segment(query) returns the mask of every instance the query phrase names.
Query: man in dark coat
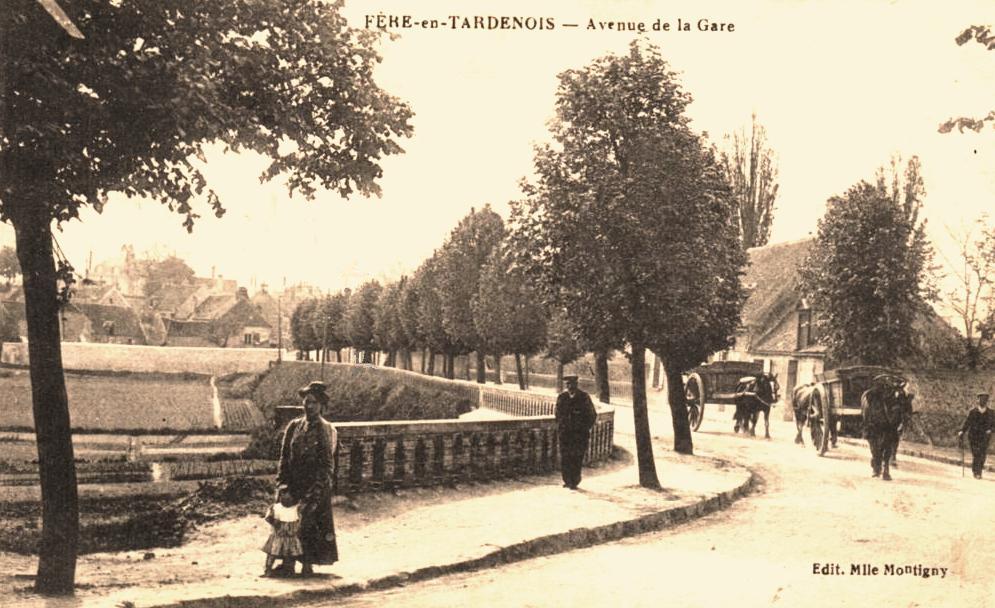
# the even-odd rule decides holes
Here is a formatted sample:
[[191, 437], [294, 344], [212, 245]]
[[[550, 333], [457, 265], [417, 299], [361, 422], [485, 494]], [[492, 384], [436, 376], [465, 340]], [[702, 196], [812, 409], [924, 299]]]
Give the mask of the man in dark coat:
[[976, 407], [970, 411], [961, 429], [958, 433], [959, 438], [967, 432], [973, 458], [972, 463], [972, 471], [976, 479], [981, 479], [991, 435], [995, 427], [995, 413], [987, 407], [989, 396], [987, 392], [979, 392], [977, 396], [978, 400]]
[[581, 468], [588, 445], [590, 431], [596, 421], [596, 412], [589, 394], [579, 389], [577, 376], [564, 376], [567, 390], [559, 395], [556, 403], [555, 414], [558, 427], [561, 466], [561, 470], [564, 486], [572, 490], [577, 488], [581, 480]]

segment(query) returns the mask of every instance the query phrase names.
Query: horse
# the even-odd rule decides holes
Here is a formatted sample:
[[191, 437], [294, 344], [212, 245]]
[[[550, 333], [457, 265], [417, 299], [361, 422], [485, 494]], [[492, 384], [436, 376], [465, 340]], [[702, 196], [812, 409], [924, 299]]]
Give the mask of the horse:
[[903, 424], [899, 431], [891, 457], [891, 467], [898, 468], [897, 456], [899, 443], [904, 430], [911, 422], [915, 413], [913, 410], [913, 402], [915, 395], [915, 386], [909, 383], [905, 383], [902, 387], [903, 391], [900, 399], [902, 400]]
[[[803, 431], [810, 415], [821, 416], [821, 411], [815, 411], [814, 396], [818, 394], [816, 388], [818, 383], [812, 382], [796, 387], [792, 395], [792, 405], [797, 431], [795, 443], [804, 446]], [[829, 432], [831, 445], [835, 448], [837, 444], [836, 418], [830, 415], [831, 419], [825, 422], [825, 432]]]
[[792, 394], [792, 406], [797, 433], [794, 443], [805, 446], [802, 431], [807, 421], [810, 407], [812, 402], [812, 397], [815, 393], [816, 383], [807, 383], [799, 386], [795, 388]]
[[759, 413], [763, 411], [765, 424], [765, 438], [770, 439], [769, 430], [769, 419], [770, 409], [777, 400], [779, 387], [775, 375], [768, 373], [762, 372], [751, 376], [747, 376], [740, 379], [734, 399], [735, 406], [734, 421], [735, 419], [734, 432], [748, 432], [753, 436], [757, 435], [755, 430], [759, 417]]
[[912, 396], [905, 390], [906, 383], [903, 379], [889, 375], [881, 375], [873, 379], [872, 386], [861, 395], [861, 409], [864, 435], [868, 441], [871, 453], [871, 465], [874, 478], [879, 476], [886, 481], [891, 480], [890, 467], [893, 455], [897, 452], [898, 442], [904, 425], [911, 413]]

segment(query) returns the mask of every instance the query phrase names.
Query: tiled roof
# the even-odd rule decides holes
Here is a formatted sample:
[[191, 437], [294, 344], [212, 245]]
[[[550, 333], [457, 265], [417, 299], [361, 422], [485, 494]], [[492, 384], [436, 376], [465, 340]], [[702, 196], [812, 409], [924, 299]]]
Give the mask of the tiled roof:
[[204, 301], [199, 303], [191, 316], [191, 320], [202, 321], [206, 321], [218, 319], [234, 307], [237, 302], [236, 295], [213, 295], [207, 297]]
[[800, 279], [798, 270], [803, 264], [814, 241], [812, 238], [804, 240], [765, 246], [748, 250], [749, 264], [742, 280], [748, 291], [749, 295], [742, 312], [742, 324], [755, 336], [760, 336], [774, 328], [787, 314], [795, 309], [800, 297]]
[[94, 336], [111, 336], [107, 329], [113, 325], [113, 336], [134, 338], [142, 343], [146, 342], [146, 337], [137, 314], [130, 308], [82, 302], [70, 303], [70, 305], [89, 319], [91, 323], [91, 330]]

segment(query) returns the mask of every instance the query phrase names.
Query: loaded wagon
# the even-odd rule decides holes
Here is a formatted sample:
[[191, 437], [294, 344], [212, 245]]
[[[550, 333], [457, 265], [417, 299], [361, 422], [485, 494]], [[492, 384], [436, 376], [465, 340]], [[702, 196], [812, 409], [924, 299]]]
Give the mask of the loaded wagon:
[[812, 441], [821, 456], [828, 450], [831, 435], [834, 446], [836, 433], [848, 436], [861, 436], [862, 430], [861, 395], [870, 388], [875, 378], [883, 375], [900, 379], [904, 382], [905, 378], [901, 373], [893, 369], [877, 366], [852, 366], [827, 371], [815, 375], [815, 380], [806, 415], [806, 423], [809, 427]]
[[693, 431], [697, 431], [701, 424], [704, 415], [705, 405], [709, 403], [723, 405], [735, 403], [737, 385], [744, 376], [754, 376], [764, 371], [763, 362], [725, 361], [717, 361], [693, 368], [689, 373], [685, 382], [685, 394], [687, 402], [689, 425]]

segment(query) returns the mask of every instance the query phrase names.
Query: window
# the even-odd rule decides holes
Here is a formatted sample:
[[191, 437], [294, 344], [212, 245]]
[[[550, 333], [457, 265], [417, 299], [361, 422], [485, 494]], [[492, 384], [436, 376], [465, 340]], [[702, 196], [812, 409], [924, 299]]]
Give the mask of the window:
[[811, 324], [811, 309], [798, 310], [797, 344], [795, 349], [800, 350], [805, 349], [813, 343], [812, 329]]
[[252, 343], [252, 337], [253, 337], [251, 333], [245, 333], [243, 337], [243, 343], [246, 345], [251, 345]]

